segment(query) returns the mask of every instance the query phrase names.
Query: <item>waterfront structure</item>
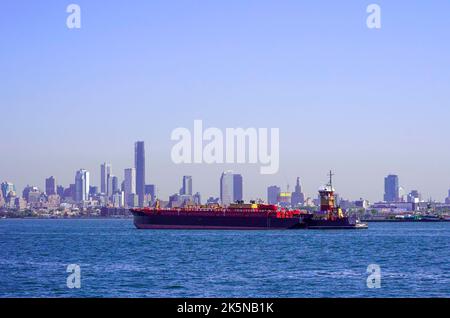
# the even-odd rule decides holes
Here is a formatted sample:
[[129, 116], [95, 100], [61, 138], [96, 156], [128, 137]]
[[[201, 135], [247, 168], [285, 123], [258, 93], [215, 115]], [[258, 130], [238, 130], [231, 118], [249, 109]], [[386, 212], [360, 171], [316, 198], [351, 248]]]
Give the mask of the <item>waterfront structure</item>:
[[292, 194], [291, 201], [291, 205], [294, 207], [298, 206], [303, 205], [305, 200], [304, 195], [302, 192], [302, 189], [300, 183], [300, 179], [301, 178], [297, 177], [295, 189], [293, 193]]
[[135, 144], [135, 158], [136, 180], [136, 192], [138, 196], [138, 203], [140, 207], [144, 207], [145, 184], [145, 146], [143, 141], [137, 141]]
[[89, 184], [89, 173], [88, 171], [84, 169], [80, 169], [80, 170], [76, 172], [75, 181], [75, 200], [76, 202], [80, 202], [87, 201], [89, 196], [88, 196], [90, 182]]
[[183, 176], [183, 180], [182, 187], [180, 193], [182, 195], [191, 195], [193, 194], [192, 185], [192, 176]]
[[370, 206], [370, 209], [373, 210], [377, 211], [378, 214], [384, 214], [388, 213], [393, 214], [407, 212], [414, 211], [414, 205], [413, 203], [403, 202], [377, 202]]
[[273, 185], [275, 186], [269, 186], [267, 189], [267, 200], [268, 204], [271, 204], [276, 205], [278, 202], [278, 197], [281, 192], [281, 188], [277, 186]]
[[100, 189], [101, 193], [106, 194], [108, 193], [107, 189], [108, 185], [108, 181], [109, 177], [112, 173], [112, 165], [108, 163], [104, 162], [106, 163], [101, 164], [101, 174]]
[[48, 195], [55, 195], [56, 193], [56, 182], [54, 177], [52, 176], [45, 180], [45, 193]]
[[397, 175], [389, 175], [385, 178], [384, 183], [385, 192], [384, 195], [384, 201], [387, 202], [398, 202], [400, 197], [400, 193], [399, 180]]

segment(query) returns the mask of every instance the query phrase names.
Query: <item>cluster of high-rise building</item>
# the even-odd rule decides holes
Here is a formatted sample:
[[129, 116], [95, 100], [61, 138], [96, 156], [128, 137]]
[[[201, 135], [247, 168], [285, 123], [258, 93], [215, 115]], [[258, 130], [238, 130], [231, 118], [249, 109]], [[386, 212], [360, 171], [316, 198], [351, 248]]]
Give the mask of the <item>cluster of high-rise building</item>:
[[[57, 184], [55, 177], [51, 176], [45, 180], [45, 190], [41, 191], [38, 187], [27, 185], [23, 190], [21, 195], [17, 194], [16, 187], [10, 182], [3, 182], [0, 186], [0, 207], [12, 208], [20, 210], [27, 208], [57, 208], [63, 204], [72, 204], [81, 207], [89, 207], [96, 206], [120, 208], [143, 207], [154, 205], [157, 198], [155, 184], [146, 184], [145, 175], [145, 146], [143, 141], [137, 141], [134, 148], [134, 166], [123, 170], [123, 181], [119, 183], [119, 177], [113, 174], [112, 164], [105, 162], [100, 165], [100, 182], [99, 187], [91, 184], [90, 172], [85, 169], [76, 170], [73, 184], [66, 187]], [[411, 190], [407, 195], [400, 185], [398, 175], [390, 174], [384, 178], [384, 192], [383, 201], [376, 203], [371, 206], [367, 200], [348, 201], [341, 198], [336, 193], [336, 201], [344, 208], [352, 207], [357, 208], [394, 209], [403, 208], [407, 210], [412, 209], [424, 201], [418, 190]], [[278, 205], [285, 208], [314, 207], [318, 205], [318, 199], [306, 197], [302, 190], [299, 177], [297, 178], [294, 191], [290, 193], [288, 184], [286, 191], [282, 191], [281, 186], [273, 185], [267, 188], [267, 203]], [[219, 197], [210, 197], [204, 202], [208, 204], [219, 204], [226, 206], [232, 203], [243, 201], [243, 194], [244, 184], [242, 175], [229, 171], [224, 171], [220, 177], [219, 184]], [[160, 204], [169, 207], [177, 207], [202, 204], [201, 195], [198, 191], [194, 193], [193, 182], [193, 177], [187, 175], [182, 178], [180, 191], [168, 197], [168, 201], [158, 200]], [[445, 203], [450, 205], [450, 189]]]
[[[123, 177], [123, 181], [119, 184], [119, 178], [113, 174], [112, 164], [106, 162], [100, 165], [100, 193], [97, 188], [88, 186], [89, 175], [85, 178], [80, 179], [79, 183], [83, 184], [87, 182], [86, 186], [74, 186], [83, 190], [83, 196], [76, 196], [76, 202], [83, 202], [88, 198], [97, 200], [103, 206], [111, 206], [120, 208], [129, 207], [140, 207], [149, 206], [155, 199], [155, 186], [150, 184], [145, 184], [145, 145], [143, 141], [139, 141], [135, 143], [134, 152], [134, 167], [124, 169]], [[89, 188], [89, 191], [84, 190]]]
[[100, 187], [91, 184], [90, 172], [85, 169], [81, 169], [75, 172], [74, 182], [66, 188], [57, 184], [56, 179], [52, 176], [45, 180], [45, 190], [41, 191], [38, 187], [27, 185], [24, 189], [21, 196], [16, 193], [15, 186], [9, 182], [3, 182], [1, 185], [0, 202], [0, 207], [23, 209], [27, 207], [34, 208], [58, 208], [62, 203], [75, 204], [81, 206], [102, 206], [127, 207], [148, 206], [156, 198], [156, 189], [155, 185], [149, 184], [145, 184], [145, 149], [144, 142], [140, 141], [135, 143], [135, 158], [134, 167], [125, 169], [124, 174], [123, 182], [119, 184], [119, 178], [113, 174], [112, 164], [106, 162], [100, 165]]
[[407, 194], [405, 193], [404, 188], [400, 186], [399, 181], [399, 176], [390, 174], [386, 178], [385, 176], [384, 185], [385, 190], [384, 195], [384, 202], [389, 203], [396, 203], [400, 202], [415, 203], [423, 202], [422, 196], [418, 190], [412, 190]]

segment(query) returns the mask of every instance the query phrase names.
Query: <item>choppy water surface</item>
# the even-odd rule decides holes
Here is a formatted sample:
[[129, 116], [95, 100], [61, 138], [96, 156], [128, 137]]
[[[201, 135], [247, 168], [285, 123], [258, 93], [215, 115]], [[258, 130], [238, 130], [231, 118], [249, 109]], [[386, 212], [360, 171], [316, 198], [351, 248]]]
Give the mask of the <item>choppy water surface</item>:
[[[450, 297], [450, 223], [372, 223], [368, 231], [165, 231], [135, 230], [131, 220], [0, 220], [0, 297]], [[66, 284], [67, 276], [66, 269], [69, 264], [79, 264], [81, 268], [81, 289], [69, 289]], [[369, 264], [378, 264], [381, 268], [381, 289], [368, 289], [366, 282], [368, 275], [366, 271]]]

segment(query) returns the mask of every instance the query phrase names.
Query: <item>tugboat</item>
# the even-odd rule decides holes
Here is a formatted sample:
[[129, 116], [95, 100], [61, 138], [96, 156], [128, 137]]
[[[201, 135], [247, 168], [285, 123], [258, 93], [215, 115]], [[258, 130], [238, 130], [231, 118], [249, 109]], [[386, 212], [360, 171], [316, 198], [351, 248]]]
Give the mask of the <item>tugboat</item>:
[[329, 176], [329, 183], [319, 190], [320, 200], [320, 210], [313, 214], [313, 216], [304, 220], [307, 229], [368, 229], [368, 225], [366, 223], [362, 223], [355, 217], [350, 217], [344, 213], [342, 209], [338, 206], [336, 206], [335, 197], [335, 191], [332, 184], [332, 179], [333, 175], [331, 170]]

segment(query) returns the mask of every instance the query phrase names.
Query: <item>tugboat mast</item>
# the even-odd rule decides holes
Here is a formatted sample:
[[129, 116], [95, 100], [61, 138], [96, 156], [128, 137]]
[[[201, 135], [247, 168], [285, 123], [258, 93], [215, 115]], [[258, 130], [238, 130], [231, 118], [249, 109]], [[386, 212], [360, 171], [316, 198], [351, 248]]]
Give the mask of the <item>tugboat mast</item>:
[[333, 188], [332, 185], [332, 177], [335, 175], [331, 172], [333, 171], [331, 169], [329, 172], [329, 185], [331, 189]]

